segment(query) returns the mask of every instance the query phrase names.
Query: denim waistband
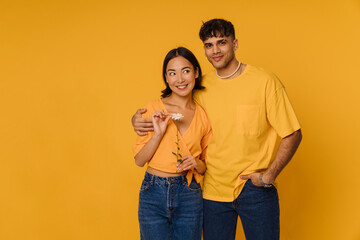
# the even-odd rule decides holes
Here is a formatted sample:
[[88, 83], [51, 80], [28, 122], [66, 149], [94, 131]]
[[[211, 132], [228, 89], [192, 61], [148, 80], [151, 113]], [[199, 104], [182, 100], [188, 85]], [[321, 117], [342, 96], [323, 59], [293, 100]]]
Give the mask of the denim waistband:
[[146, 171], [144, 179], [148, 181], [150, 181], [154, 183], [158, 183], [162, 184], [169, 183], [182, 183], [187, 182], [186, 175], [177, 176], [171, 177], [162, 177], [151, 174], [147, 172]]

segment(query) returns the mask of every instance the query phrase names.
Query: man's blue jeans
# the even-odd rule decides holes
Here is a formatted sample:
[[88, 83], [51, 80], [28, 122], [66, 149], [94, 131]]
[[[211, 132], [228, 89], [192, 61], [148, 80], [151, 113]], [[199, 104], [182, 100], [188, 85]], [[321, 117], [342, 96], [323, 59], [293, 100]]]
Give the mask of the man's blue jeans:
[[146, 173], [141, 187], [139, 199], [139, 210], [138, 212], [141, 240], [180, 240], [184, 239], [195, 240], [201, 240], [203, 221], [203, 202], [201, 189], [199, 184], [193, 179], [189, 187], [185, 176], [173, 177], [160, 177]]
[[255, 186], [249, 179], [245, 185], [240, 195], [232, 202], [222, 202], [212, 201], [204, 199], [204, 240], [234, 240], [236, 234], [237, 218], [240, 216], [244, 231], [247, 240], [278, 240], [280, 232], [279, 219], [279, 203], [277, 189], [273, 186], [269, 188]]

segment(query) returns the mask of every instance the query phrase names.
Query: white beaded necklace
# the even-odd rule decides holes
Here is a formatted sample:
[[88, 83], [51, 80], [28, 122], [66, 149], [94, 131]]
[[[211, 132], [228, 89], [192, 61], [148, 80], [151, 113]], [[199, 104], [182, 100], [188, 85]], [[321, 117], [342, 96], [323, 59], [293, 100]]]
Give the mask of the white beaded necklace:
[[238, 61], [238, 65], [235, 71], [229, 75], [225, 76], [219, 76], [217, 71], [216, 70], [216, 74], [219, 78], [223, 79], [228, 78], [232, 76], [239, 70], [241, 63], [242, 62]]

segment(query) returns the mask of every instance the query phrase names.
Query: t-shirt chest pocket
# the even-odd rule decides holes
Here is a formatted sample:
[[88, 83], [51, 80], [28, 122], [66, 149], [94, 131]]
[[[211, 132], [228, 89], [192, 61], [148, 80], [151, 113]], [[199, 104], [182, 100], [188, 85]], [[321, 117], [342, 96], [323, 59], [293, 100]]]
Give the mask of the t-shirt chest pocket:
[[261, 128], [261, 119], [260, 121], [261, 116], [260, 105], [237, 105], [236, 108], [236, 124], [237, 134], [242, 135], [253, 136], [257, 136], [260, 134]]

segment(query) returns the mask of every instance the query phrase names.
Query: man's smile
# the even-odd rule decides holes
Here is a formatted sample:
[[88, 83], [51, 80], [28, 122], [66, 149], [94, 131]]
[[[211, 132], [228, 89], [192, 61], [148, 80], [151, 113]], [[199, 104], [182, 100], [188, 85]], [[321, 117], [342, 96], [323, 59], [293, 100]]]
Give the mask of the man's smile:
[[217, 62], [221, 60], [223, 57], [224, 56], [213, 56], [212, 58]]

